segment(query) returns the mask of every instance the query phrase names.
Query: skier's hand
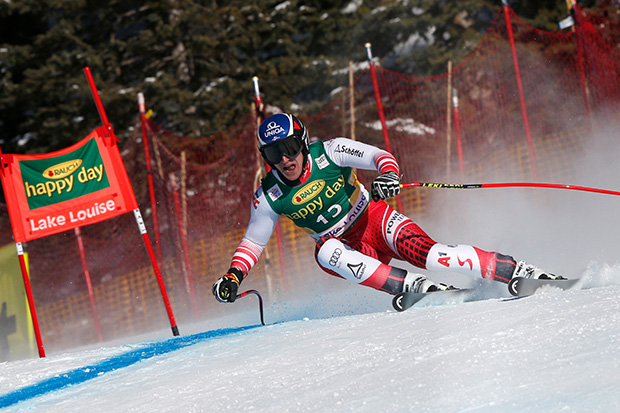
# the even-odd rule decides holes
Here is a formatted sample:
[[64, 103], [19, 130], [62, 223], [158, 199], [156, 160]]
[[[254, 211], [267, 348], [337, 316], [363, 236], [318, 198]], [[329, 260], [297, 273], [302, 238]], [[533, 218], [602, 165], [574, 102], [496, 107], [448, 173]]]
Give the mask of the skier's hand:
[[372, 192], [371, 190], [372, 199], [376, 201], [396, 196], [400, 193], [400, 178], [398, 174], [394, 172], [388, 172], [383, 174], [382, 174], [375, 179], [372, 184]]
[[212, 289], [213, 294], [218, 301], [224, 303], [228, 302], [233, 303], [236, 299], [239, 286], [243, 279], [243, 273], [239, 270], [235, 268], [230, 268], [228, 272], [214, 283]]

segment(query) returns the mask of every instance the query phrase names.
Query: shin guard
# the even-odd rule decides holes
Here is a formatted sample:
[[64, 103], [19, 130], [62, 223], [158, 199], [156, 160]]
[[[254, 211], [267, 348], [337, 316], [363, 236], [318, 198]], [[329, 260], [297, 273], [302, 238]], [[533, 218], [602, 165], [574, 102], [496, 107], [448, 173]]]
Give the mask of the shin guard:
[[448, 245], [436, 243], [429, 251], [426, 264], [427, 269], [433, 271], [444, 271], [449, 270], [476, 277], [483, 278], [481, 260], [475, 248], [468, 245]]
[[427, 269], [436, 271], [441, 270], [450, 270], [475, 277], [482, 278], [508, 283], [514, 271], [516, 263], [514, 259], [510, 256], [493, 252], [489, 252], [467, 245], [453, 245], [435, 244], [429, 252], [426, 265]]

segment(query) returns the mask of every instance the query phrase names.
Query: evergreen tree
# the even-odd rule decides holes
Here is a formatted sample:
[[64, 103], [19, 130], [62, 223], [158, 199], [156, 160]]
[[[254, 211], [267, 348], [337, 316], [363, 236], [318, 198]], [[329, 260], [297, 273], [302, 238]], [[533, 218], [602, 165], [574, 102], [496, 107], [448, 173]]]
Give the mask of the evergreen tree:
[[[346, 75], [349, 60], [360, 62], [366, 60], [364, 44], [371, 41], [374, 53], [384, 67], [401, 72], [428, 75], [445, 72], [447, 60], [460, 61], [475, 47], [501, 5], [500, 0], [320, 0], [313, 2], [294, 0], [169, 0], [161, 1], [107, 0], [14, 0], [0, 3], [0, 142], [3, 152], [47, 152], [70, 146], [101, 124], [82, 69], [87, 65], [93, 73], [109, 118], [120, 139], [129, 134], [137, 119], [136, 93], [143, 92], [157, 122], [180, 135], [191, 137], [207, 136], [235, 125], [248, 113], [252, 99], [252, 76], [259, 76], [266, 102], [284, 109], [319, 107], [328, 99], [332, 90], [347, 84]], [[538, 2], [525, 0], [514, 0], [509, 3], [519, 14], [548, 29], [567, 14], [564, 0]]]

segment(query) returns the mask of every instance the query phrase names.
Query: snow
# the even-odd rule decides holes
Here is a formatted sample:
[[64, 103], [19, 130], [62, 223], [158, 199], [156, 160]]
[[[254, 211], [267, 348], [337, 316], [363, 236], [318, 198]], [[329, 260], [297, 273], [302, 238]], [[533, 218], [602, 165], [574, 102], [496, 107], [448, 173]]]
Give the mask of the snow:
[[[391, 309], [391, 296], [307, 269], [307, 283], [298, 281], [292, 291], [269, 298], [264, 290], [266, 326], [260, 326], [255, 296], [248, 296], [228, 305], [228, 316], [179, 327], [182, 336], [172, 338], [170, 328], [116, 342], [50, 354], [45, 358], [0, 363], [0, 407], [1, 411], [88, 412], [319, 411], [511, 412], [620, 411], [620, 281], [618, 197], [563, 190], [485, 189], [435, 192], [427, 201], [433, 214], [412, 217], [440, 243], [464, 242], [509, 254], [570, 278], [583, 277], [578, 286], [568, 292], [550, 288], [527, 298], [511, 300], [503, 284], [479, 281], [452, 273], [434, 274], [433, 280], [476, 289], [477, 301], [458, 302], [436, 293], [402, 314]], [[576, 173], [558, 182], [617, 190], [620, 165], [617, 161], [617, 131], [612, 129], [605, 139], [593, 139], [582, 159], [573, 161]], [[241, 287], [254, 288], [251, 276]]]
[[406, 312], [398, 313], [390, 309], [390, 295], [353, 285], [337, 288], [332, 297], [322, 294], [293, 301], [268, 304], [265, 310], [266, 326], [259, 326], [255, 299], [243, 298], [230, 306], [231, 317], [181, 329], [182, 337], [166, 337], [169, 332], [161, 331], [158, 339], [138, 339], [132, 344], [113, 345], [0, 364], [0, 405], [10, 411], [79, 412], [87, 408], [91, 412], [160, 412], [241, 411], [415, 411], [419, 412], [488, 411], [516, 412], [531, 411], [618, 411], [620, 404], [620, 265], [590, 264], [579, 287], [568, 292], [550, 288], [530, 297], [509, 301], [507, 292], [497, 283], [487, 282], [477, 287], [484, 300], [469, 302], [448, 302], [439, 295], [426, 299]]
[[343, 8], [339, 11], [343, 14], [352, 14], [356, 12], [362, 4], [362, 0], [352, 0]]
[[[363, 70], [367, 70], [370, 66], [368, 61], [364, 61], [360, 62], [354, 62], [352, 66], [353, 73], [358, 72]], [[339, 69], [335, 69], [332, 73], [335, 75], [349, 74], [349, 66]], [[377, 65], [379, 65], [379, 62], [376, 62]]]
[[[290, 1], [286, 1], [279, 4], [274, 7], [274, 11], [281, 11], [285, 9], [290, 6]], [[271, 14], [274, 15], [275, 13], [275, 12]]]
[[406, 41], [396, 44], [393, 49], [395, 54], [399, 56], [411, 54], [415, 49], [424, 48], [434, 44], [435, 42], [435, 37], [436, 27], [431, 25], [426, 31], [424, 35], [417, 32], [413, 33], [408, 37]]
[[[413, 119], [395, 118], [386, 121], [386, 126], [395, 129], [396, 131], [410, 134], [423, 135], [429, 134], [433, 135], [436, 133], [435, 129], [431, 127], [415, 121]], [[380, 119], [372, 122], [368, 122], [364, 124], [366, 126], [376, 130], [382, 130], [382, 125]]]

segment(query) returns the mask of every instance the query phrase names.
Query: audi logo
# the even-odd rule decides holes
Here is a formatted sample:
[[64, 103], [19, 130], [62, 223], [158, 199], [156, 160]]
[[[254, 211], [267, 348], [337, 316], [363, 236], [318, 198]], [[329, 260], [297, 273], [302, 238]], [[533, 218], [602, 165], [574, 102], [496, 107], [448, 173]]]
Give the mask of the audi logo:
[[337, 248], [336, 248], [332, 254], [330, 258], [329, 263], [332, 266], [336, 266], [341, 255], [342, 251], [341, 249]]

